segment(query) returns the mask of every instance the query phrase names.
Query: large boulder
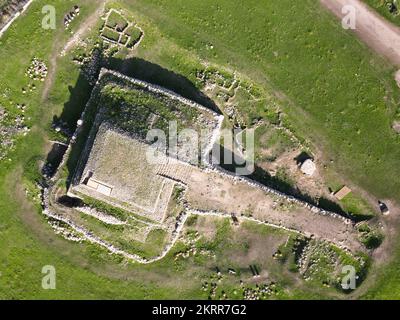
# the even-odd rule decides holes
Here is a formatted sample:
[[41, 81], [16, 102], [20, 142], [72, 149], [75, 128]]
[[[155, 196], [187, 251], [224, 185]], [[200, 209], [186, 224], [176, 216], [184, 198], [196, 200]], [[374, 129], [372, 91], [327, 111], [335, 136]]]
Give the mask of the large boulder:
[[307, 159], [300, 165], [300, 169], [303, 173], [307, 175], [312, 176], [316, 170], [316, 166], [312, 159]]

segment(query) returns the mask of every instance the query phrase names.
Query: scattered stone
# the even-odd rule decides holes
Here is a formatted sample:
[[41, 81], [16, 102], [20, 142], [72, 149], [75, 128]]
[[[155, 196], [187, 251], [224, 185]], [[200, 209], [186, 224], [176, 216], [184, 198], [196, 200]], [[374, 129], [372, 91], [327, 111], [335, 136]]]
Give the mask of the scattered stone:
[[[44, 81], [47, 75], [48, 71], [47, 67], [43, 61], [42, 61], [37, 58], [33, 58], [31, 64], [27, 70], [26, 75], [30, 78], [34, 80]], [[21, 92], [26, 93], [26, 89], [24, 87]]]

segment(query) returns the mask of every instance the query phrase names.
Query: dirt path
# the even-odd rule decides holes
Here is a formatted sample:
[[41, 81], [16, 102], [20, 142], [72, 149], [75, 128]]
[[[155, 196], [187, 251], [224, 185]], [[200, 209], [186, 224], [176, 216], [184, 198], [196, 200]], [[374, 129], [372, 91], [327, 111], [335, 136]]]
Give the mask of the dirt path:
[[57, 58], [58, 48], [56, 44], [58, 43], [57, 38], [53, 45], [52, 52], [49, 61], [49, 65], [48, 69], [49, 71], [44, 83], [44, 87], [42, 93], [42, 101], [44, 101], [48, 98], [49, 92], [54, 82], [54, 80], [56, 72], [57, 62]]
[[342, 19], [345, 15], [342, 13], [342, 9], [345, 5], [349, 5], [355, 7], [356, 17], [356, 28], [354, 32], [357, 36], [371, 48], [382, 56], [386, 57], [389, 61], [397, 66], [400, 66], [400, 29], [389, 22], [382, 17], [372, 9], [365, 4], [358, 0], [320, 0], [323, 6], [324, 6], [334, 13], [338, 18]]
[[107, 0], [101, 0], [103, 1], [99, 1], [99, 5], [95, 12], [90, 15], [80, 26], [79, 28], [65, 45], [61, 52], [61, 55], [64, 55], [70, 50], [83, 38], [84, 34], [94, 26], [103, 13], [104, 11]]
[[53, 84], [57, 68], [57, 59], [60, 51], [61, 56], [66, 54], [70, 50], [81, 40], [85, 33], [93, 27], [96, 23], [98, 19], [102, 14], [104, 10], [105, 6], [107, 0], [103, 0], [99, 2], [97, 10], [93, 13], [81, 24], [79, 28], [74, 34], [68, 41], [62, 49], [57, 45], [60, 42], [56, 39], [54, 43], [50, 59], [49, 60], [49, 72], [47, 76], [44, 84], [44, 88], [42, 92], [42, 101], [44, 101], [48, 98], [49, 92]]
[[363, 249], [357, 238], [357, 234], [351, 223], [347, 223], [338, 217], [335, 217], [329, 214], [321, 214], [309, 207], [290, 202], [281, 196], [270, 194], [262, 189], [250, 185], [243, 181], [233, 179], [223, 176], [216, 172], [204, 172], [197, 170], [192, 173], [188, 182], [187, 200], [193, 209], [231, 213], [244, 217], [249, 215], [256, 220], [291, 230], [296, 230], [304, 234], [320, 239], [324, 239], [345, 247], [355, 252]]

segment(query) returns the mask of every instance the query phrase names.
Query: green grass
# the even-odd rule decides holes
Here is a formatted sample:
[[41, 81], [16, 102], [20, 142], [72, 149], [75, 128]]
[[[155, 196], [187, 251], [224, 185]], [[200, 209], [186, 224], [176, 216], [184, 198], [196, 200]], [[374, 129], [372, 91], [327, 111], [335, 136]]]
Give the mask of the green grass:
[[[42, 104], [40, 94], [42, 83], [36, 92], [23, 96], [20, 89], [28, 82], [23, 73], [34, 55], [48, 61], [53, 43], [57, 36], [61, 46], [68, 36], [63, 32], [61, 16], [58, 31], [46, 31], [38, 27], [42, 18], [41, 9], [47, 2], [39, 0], [33, 3], [26, 15], [18, 19], [0, 41], [0, 60], [9, 62], [2, 66], [0, 77], [0, 88], [2, 92], [9, 92], [8, 97], [1, 96], [1, 104], [10, 105], [8, 99], [29, 103], [28, 115], [34, 128], [28, 136], [18, 141], [17, 149], [11, 154], [12, 162], [2, 162], [0, 168], [0, 191], [2, 195], [0, 199], [0, 269], [2, 273], [0, 280], [0, 299], [85, 299], [106, 298], [110, 299], [155, 298], [187, 297], [200, 296], [196, 288], [186, 286], [172, 289], [171, 283], [160, 285], [155, 280], [139, 281], [141, 272], [139, 268], [128, 267], [127, 277], [123, 282], [119, 278], [126, 267], [119, 266], [106, 252], [94, 246], [88, 245], [70, 244], [56, 236], [35, 208], [31, 207], [25, 198], [23, 190], [17, 192], [21, 187], [21, 167], [32, 168], [34, 156], [43, 154], [44, 137], [42, 135], [51, 120], [52, 112], [57, 112], [68, 100], [68, 84], [74, 86], [79, 74], [70, 67], [65, 69], [62, 59], [50, 103]], [[57, 290], [45, 290], [41, 289], [42, 267], [49, 264], [55, 266], [57, 273]], [[68, 11], [75, 2], [67, 0], [57, 0], [52, 2], [59, 12]], [[81, 1], [81, 14], [78, 19], [86, 17], [88, 13], [93, 11], [95, 5], [94, 1]], [[94, 271], [104, 265], [104, 260], [108, 261], [109, 267], [116, 269], [112, 273]], [[27, 177], [35, 178], [34, 173], [30, 172]]]
[[78, 215], [73, 218], [74, 221], [105, 241], [126, 252], [140, 255], [141, 257], [150, 259], [161, 253], [164, 248], [167, 235], [166, 230], [156, 229], [152, 229], [148, 234], [144, 242], [138, 240], [131, 237], [136, 233], [140, 233], [140, 230], [146, 228], [147, 226], [141, 222], [130, 218], [127, 225], [109, 225], [100, 221], [93, 217], [83, 214]]
[[[57, 33], [47, 33], [40, 29], [32, 29], [32, 26], [40, 25], [43, 1], [38, 0], [32, 4], [27, 16], [21, 17], [5, 36], [1, 39], [0, 58], [9, 62], [3, 66], [0, 76], [0, 87], [2, 91], [7, 91], [14, 102], [29, 102], [29, 115], [34, 128], [28, 136], [18, 141], [17, 149], [10, 156], [13, 161], [1, 163], [0, 172], [0, 248], [0, 269], [2, 273], [0, 280], [0, 299], [102, 299], [206, 298], [200, 287], [198, 267], [193, 271], [191, 264], [186, 262], [176, 271], [172, 258], [173, 252], [162, 261], [149, 266], [136, 265], [131, 263], [121, 262], [120, 257], [112, 256], [106, 251], [96, 246], [85, 243], [81, 244], [70, 243], [57, 236], [44, 220], [41, 214], [27, 202], [21, 182], [22, 168], [26, 168], [25, 178], [31, 180], [37, 179], [36, 160], [44, 156], [43, 148], [45, 141], [43, 134], [47, 132], [53, 115], [61, 116], [73, 127], [90, 94], [90, 87], [86, 81], [80, 77], [79, 68], [70, 63], [72, 54], [59, 59], [53, 87], [47, 101], [41, 102], [41, 92], [43, 85], [39, 83], [37, 92], [24, 96], [20, 93], [21, 87], [27, 85], [23, 74], [33, 55], [41, 57], [48, 63], [53, 43], [58, 35], [57, 42], [61, 47], [68, 36], [63, 34], [63, 28]], [[41, 290], [42, 267], [49, 264], [55, 266], [57, 273], [57, 289], [53, 291]], [[81, 4], [82, 13], [77, 19], [83, 19], [89, 12], [93, 11], [94, 3], [89, 1]], [[59, 11], [69, 10], [73, 2], [62, 0], [53, 3]], [[149, 235], [155, 243], [161, 241], [162, 235], [156, 232]], [[8, 100], [0, 101], [8, 106]]]
[[365, 246], [366, 248], [370, 249], [374, 249], [380, 246], [384, 238], [384, 236], [380, 231], [375, 228], [373, 228], [368, 225], [364, 223], [358, 225], [359, 236], [361, 241]]
[[259, 126], [255, 131], [255, 143], [256, 141], [255, 151], [256, 153], [255, 158], [257, 162], [270, 161], [274, 161], [286, 151], [292, 149], [296, 147], [296, 143], [292, 142], [288, 134], [281, 130], [275, 128], [268, 125]]
[[103, 32], [102, 30], [102, 35], [106, 38], [113, 41], [118, 42], [120, 37], [120, 34], [117, 32], [108, 28], [104, 28]]
[[128, 39], [128, 38], [124, 33], [121, 37], [120, 41], [119, 42], [124, 45], [127, 43]]
[[[133, 6], [126, 0], [125, 5], [137, 13], [138, 20], [142, 14], [173, 42], [209, 61], [236, 69], [262, 84], [267, 88], [278, 93], [291, 126], [296, 133], [311, 140], [316, 148], [323, 152], [328, 170], [335, 171], [379, 198], [390, 198], [399, 200], [400, 180], [392, 178], [399, 175], [400, 137], [391, 130], [391, 123], [398, 114], [397, 105], [399, 101], [398, 89], [393, 79], [394, 68], [378, 57], [356, 39], [354, 35], [342, 29], [339, 22], [315, 1], [309, 0], [298, 2], [288, 1], [251, 1], [242, 6], [228, 1], [213, 2], [209, 1], [185, 1], [184, 7], [182, 1], [144, 0]], [[151, 53], [152, 41], [150, 31], [146, 33], [141, 54], [171, 68], [173, 63], [163, 57]], [[183, 63], [172, 66], [189, 78], [193, 78], [191, 70]], [[246, 26], [246, 32], [237, 32], [238, 24]], [[400, 292], [400, 281], [397, 288]]]
[[141, 35], [141, 30], [134, 26], [131, 26], [125, 30], [124, 33], [129, 36], [137, 40], [138, 40]]
[[114, 11], [112, 11], [109, 16], [107, 20], [106, 25], [111, 28], [117, 28], [121, 31], [125, 29], [128, 25], [128, 23], [124, 17], [123, 17], [118, 13]]
[[[399, 12], [396, 14], [391, 13], [387, 4], [388, 3], [393, 2], [393, 0], [361, 0], [376, 10], [377, 12], [390, 21], [398, 25], [400, 25], [400, 17]], [[399, 11], [399, 4], [397, 4], [397, 8]]]
[[[292, 126], [298, 134], [309, 138], [333, 163], [327, 165], [378, 197], [399, 199], [400, 184], [398, 159], [400, 155], [399, 138], [389, 128], [397, 112], [398, 94], [392, 75], [394, 69], [375, 56], [350, 33], [344, 31], [333, 17], [320, 7], [318, 1], [260, 1], [252, 0], [240, 5], [230, 1], [158, 0], [142, 0], [134, 3], [124, 0], [125, 5], [134, 11], [139, 23], [146, 31], [146, 36], [138, 49], [138, 57], [146, 59], [184, 76], [196, 85], [193, 54], [204, 60], [236, 69], [278, 96]], [[0, 98], [0, 103], [8, 107], [16, 103], [28, 103], [28, 113], [35, 128], [26, 138], [20, 140], [16, 151], [10, 155], [13, 161], [1, 164], [0, 171], [0, 249], [0, 266], [2, 273], [0, 280], [0, 298], [97, 298], [204, 297], [195, 284], [181, 287], [158, 282], [160, 272], [176, 278], [177, 274], [170, 270], [171, 256], [162, 262], [139, 269], [130, 265], [123, 270], [130, 275], [129, 280], [119, 281], [117, 276], [98, 271], [109, 258], [108, 254], [92, 246], [70, 244], [54, 236], [33, 208], [27, 209], [23, 197], [11, 188], [21, 175], [20, 168], [36, 155], [43, 155], [43, 127], [50, 122], [52, 114], [60, 112], [69, 98], [68, 86], [74, 87], [80, 72], [61, 59], [50, 101], [42, 103], [40, 93], [44, 85], [39, 83], [37, 92], [22, 95], [21, 88], [28, 84], [23, 74], [34, 55], [48, 62], [54, 43], [63, 44], [69, 35], [64, 33], [62, 28], [45, 31], [38, 27], [42, 18], [41, 8], [46, 2], [39, 0], [34, 2], [26, 15], [20, 18], [0, 40], [0, 60], [4, 62], [0, 76], [0, 90], [9, 94]], [[364, 297], [369, 298], [400, 298], [399, 251], [396, 247], [398, 254], [396, 260], [378, 273], [377, 285]], [[59, 290], [50, 292], [40, 289], [41, 267], [50, 263], [57, 267]], [[93, 11], [94, 1], [81, 1], [82, 12], [77, 21]], [[53, 4], [61, 12], [69, 10], [74, 3], [68, 0], [55, 0]], [[162, 78], [159, 73], [151, 74], [147, 67], [145, 75], [170, 84], [172, 77]], [[216, 242], [209, 245], [216, 248], [228, 231], [223, 225]], [[111, 261], [108, 266], [118, 273], [122, 265]], [[297, 297], [316, 297], [303, 289]], [[131, 70], [143, 72], [136, 61]], [[72, 110], [79, 110], [80, 102], [74, 101]], [[81, 97], [87, 97], [88, 91], [80, 88]], [[177, 86], [177, 90], [187, 90], [188, 86]], [[264, 106], [260, 105], [254, 109], [260, 113]]]
[[393, 260], [389, 264], [387, 267], [379, 269], [380, 270], [375, 269], [374, 272], [376, 277], [374, 286], [368, 290], [369, 291], [362, 296], [363, 299], [396, 300], [400, 299], [400, 262], [399, 264], [400, 259], [399, 255], [400, 249], [399, 245], [396, 243], [395, 250], [395, 256]]
[[102, 212], [104, 212], [124, 221], [132, 214], [124, 210], [110, 205], [106, 203], [86, 196], [82, 194], [78, 195], [82, 198], [84, 203], [89, 206], [97, 209]]
[[280, 245], [277, 251], [278, 254], [276, 259], [282, 263], [287, 265], [289, 271], [294, 272], [298, 272], [298, 265], [297, 263], [299, 258], [299, 254], [301, 254], [301, 251], [307, 243], [307, 241], [301, 237], [297, 236], [291, 235], [288, 239], [284, 244]]
[[120, 79], [108, 73], [103, 80], [104, 85], [101, 89], [99, 97], [95, 99], [94, 103], [98, 103], [100, 107], [104, 108], [104, 113], [109, 121], [125, 131], [137, 134], [137, 135], [146, 140], [146, 135], [149, 128], [149, 118], [153, 115], [157, 115], [152, 127], [160, 129], [167, 134], [170, 121], [177, 121], [177, 125], [178, 131], [184, 128], [190, 128], [199, 131], [206, 128], [205, 121], [194, 121], [201, 115], [210, 120], [212, 119], [211, 115], [207, 113], [191, 107], [179, 101], [172, 99], [165, 95], [144, 90], [142, 86], [131, 83], [123, 79]]
[[[84, 203], [85, 204], [89, 206], [111, 215], [120, 220], [125, 221], [130, 217], [132, 217], [137, 220], [144, 222], [153, 222], [152, 220], [138, 214], [133, 213], [117, 207], [111, 205], [107, 203], [100, 200], [95, 199], [85, 195], [79, 192], [76, 192], [80, 199], [82, 199]], [[58, 182], [62, 184], [62, 181]]]
[[130, 26], [125, 32], [126, 34], [130, 36], [130, 38], [127, 44], [127, 47], [131, 48], [132, 47], [139, 41], [142, 35], [142, 34], [141, 30], [134, 26]]
[[[207, 59], [229, 65], [263, 82], [265, 86], [273, 85], [273, 89], [283, 92], [292, 103], [285, 108], [297, 130], [309, 138], [328, 156], [333, 158], [335, 169], [378, 196], [397, 198], [400, 182], [391, 176], [399, 174], [400, 167], [396, 165], [400, 155], [399, 138], [390, 128], [391, 119], [396, 111], [396, 102], [399, 98], [392, 75], [393, 68], [374, 56], [367, 48], [356, 41], [353, 35], [345, 31], [317, 2], [308, 0], [300, 3], [263, 1], [252, 1], [244, 8], [224, 0], [217, 4], [210, 1], [189, 1], [184, 9], [178, 9], [180, 1], [175, 2], [159, 1], [142, 1], [135, 9], [148, 15], [162, 31], [183, 47], [194, 50]], [[245, 21], [248, 33], [235, 32], [237, 21]], [[214, 49], [210, 52], [206, 48], [205, 41], [213, 43]], [[156, 4], [163, 14], [154, 14]], [[211, 17], [206, 13], [212, 10]]]
[[358, 196], [353, 193], [351, 193], [348, 195], [343, 199], [339, 202], [344, 211], [348, 213], [357, 219], [365, 219], [372, 218], [374, 215], [374, 211], [371, 207], [369, 203], [367, 202], [362, 198]]

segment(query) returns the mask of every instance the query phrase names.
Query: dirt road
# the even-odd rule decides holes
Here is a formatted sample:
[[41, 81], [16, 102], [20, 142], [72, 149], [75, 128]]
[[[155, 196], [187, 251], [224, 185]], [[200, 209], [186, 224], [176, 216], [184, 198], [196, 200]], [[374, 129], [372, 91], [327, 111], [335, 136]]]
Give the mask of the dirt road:
[[397, 27], [390, 23], [361, 1], [357, 0], [321, 0], [322, 5], [324, 6], [334, 13], [337, 17], [341, 19], [346, 15], [342, 13], [342, 8], [347, 5], [353, 6], [355, 8], [356, 18], [356, 28], [354, 32], [357, 36], [371, 48], [382, 56], [386, 57], [389, 61], [397, 66], [400, 66], [400, 28]]

